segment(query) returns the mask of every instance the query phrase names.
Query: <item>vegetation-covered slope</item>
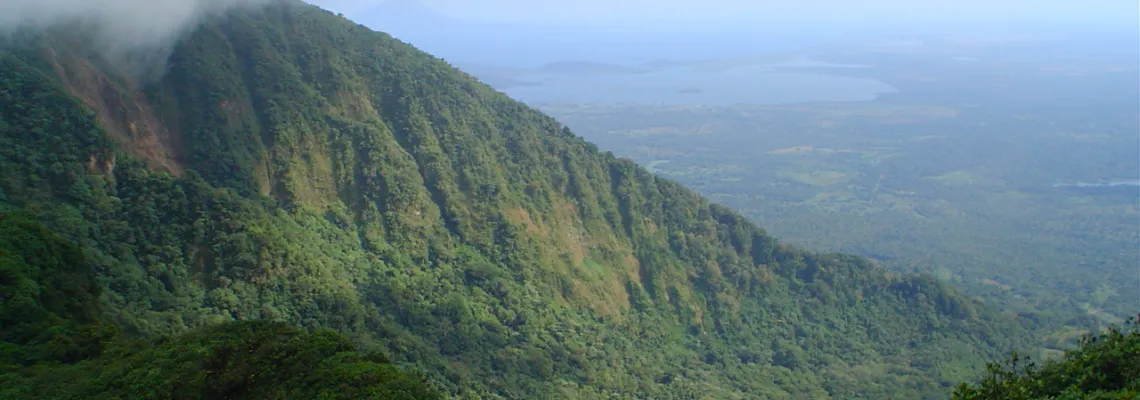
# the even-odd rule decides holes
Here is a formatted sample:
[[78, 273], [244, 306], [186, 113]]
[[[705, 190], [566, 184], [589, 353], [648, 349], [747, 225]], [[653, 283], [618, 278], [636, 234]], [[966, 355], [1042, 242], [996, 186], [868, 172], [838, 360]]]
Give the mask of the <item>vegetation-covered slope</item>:
[[[888, 269], [901, 272], [922, 271], [952, 282], [969, 293], [1023, 314], [1059, 339], [1098, 321], [1118, 323], [1140, 309], [1140, 279], [1136, 279], [1140, 249], [1140, 114], [1138, 46], [1116, 45], [1086, 37], [1080, 45], [1058, 41], [1030, 46], [943, 42], [933, 38], [921, 49], [884, 53], [878, 47], [847, 44], [792, 56], [843, 64], [875, 65], [874, 68], [784, 68], [780, 70], [884, 81], [900, 91], [871, 101], [718, 107], [581, 104], [546, 105], [541, 108], [599, 146], [639, 162], [760, 223], [783, 240], [815, 249], [855, 253], [871, 257]], [[947, 63], [946, 59], [968, 54], [976, 61]], [[1062, 64], [1081, 73], [1060, 72], [1051, 66]]]
[[1012, 400], [1047, 399], [1109, 399], [1130, 400], [1140, 398], [1140, 321], [1130, 318], [1123, 327], [1112, 327], [1104, 332], [1085, 337], [1078, 348], [1058, 360], [1050, 360], [1040, 365], [1027, 358], [1015, 354], [1003, 363], [991, 363], [987, 365], [987, 374], [980, 382], [973, 384], [961, 384], [954, 390], [953, 399], [959, 400], [1007, 399]]
[[728, 209], [713, 205], [691, 191], [596, 149], [555, 122], [410, 46], [308, 5], [286, 1], [209, 20], [177, 46], [162, 80], [141, 84], [84, 51], [82, 35], [26, 35], [0, 55], [0, 204], [29, 211], [55, 231], [79, 244], [95, 269], [107, 320], [131, 336], [169, 335], [229, 320], [284, 320], [309, 328], [332, 328], [369, 347], [380, 346], [402, 365], [414, 366], [452, 394], [486, 398], [821, 398], [946, 397], [952, 384], [980, 373], [976, 362], [1023, 343], [1026, 334], [1012, 318], [996, 315], [929, 277], [891, 276], [860, 257], [805, 252], [782, 244]]
[[362, 355], [348, 338], [332, 332], [305, 333], [280, 322], [235, 322], [153, 342], [116, 336], [116, 328], [102, 319], [97, 299], [100, 289], [80, 249], [24, 215], [0, 212], [0, 323], [0, 399], [157, 399], [433, 399], [442, 397], [418, 379], [410, 377], [393, 367], [381, 353]]

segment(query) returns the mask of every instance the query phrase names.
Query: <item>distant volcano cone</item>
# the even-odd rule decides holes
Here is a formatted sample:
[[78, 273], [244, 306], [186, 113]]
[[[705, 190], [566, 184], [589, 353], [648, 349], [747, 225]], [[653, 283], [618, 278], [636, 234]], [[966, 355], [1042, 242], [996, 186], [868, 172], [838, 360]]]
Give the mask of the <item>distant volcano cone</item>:
[[445, 31], [451, 31], [464, 25], [463, 21], [454, 19], [417, 0], [392, 0], [386, 1], [363, 13], [361, 20], [364, 24], [376, 30], [386, 32], [401, 38], [406, 37], [412, 39], [438, 37]]

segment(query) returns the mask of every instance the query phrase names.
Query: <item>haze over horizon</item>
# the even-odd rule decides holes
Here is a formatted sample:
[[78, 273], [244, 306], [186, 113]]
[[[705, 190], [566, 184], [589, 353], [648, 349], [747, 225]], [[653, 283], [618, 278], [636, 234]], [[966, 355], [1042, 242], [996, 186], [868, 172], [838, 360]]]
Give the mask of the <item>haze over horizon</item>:
[[1140, 10], [1140, 3], [1124, 0], [1090, 0], [1077, 3], [1059, 0], [1032, 1], [1028, 0], [1009, 0], [998, 3], [981, 0], [930, 0], [914, 2], [894, 0], [870, 0], [854, 4], [838, 0], [806, 0], [797, 2], [736, 0], [626, 0], [619, 2], [596, 0], [557, 1], [489, 0], [477, 2], [452, 0], [313, 0], [313, 4], [351, 16], [362, 16], [375, 8], [396, 3], [417, 3], [448, 17], [461, 20], [487, 22], [580, 25], [584, 24], [703, 23], [715, 22], [730, 23], [794, 21], [882, 23], [996, 23], [1000, 24], [1049, 23], [1115, 25], [1136, 26]]

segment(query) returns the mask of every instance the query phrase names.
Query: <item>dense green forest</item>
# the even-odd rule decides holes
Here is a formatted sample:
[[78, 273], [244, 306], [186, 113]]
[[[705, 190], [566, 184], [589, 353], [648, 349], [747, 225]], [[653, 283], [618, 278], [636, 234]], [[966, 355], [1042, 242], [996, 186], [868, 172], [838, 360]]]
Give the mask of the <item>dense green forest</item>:
[[0, 320], [5, 328], [0, 329], [0, 398], [75, 399], [107, 398], [124, 399], [298, 399], [432, 399], [443, 398], [423, 381], [398, 371], [382, 353], [361, 354], [348, 338], [328, 330], [309, 334], [282, 322], [234, 322], [173, 337], [159, 337], [152, 341], [120, 336], [117, 327], [103, 316], [98, 297], [102, 289], [79, 246], [53, 233], [32, 218], [20, 213], [1, 213], [0, 220]]
[[981, 381], [975, 384], [961, 384], [954, 389], [953, 400], [1007, 399], [1012, 400], [1047, 399], [1097, 399], [1130, 400], [1140, 398], [1140, 348], [1140, 321], [1134, 317], [1127, 320], [1123, 327], [1113, 326], [1103, 332], [1084, 337], [1078, 348], [1068, 353], [1061, 359], [1048, 360], [1040, 366], [1030, 358], [1014, 354], [1002, 363], [993, 362], [987, 365], [987, 373]]
[[3, 271], [4, 398], [40, 398], [47, 383], [66, 382], [48, 392], [58, 398], [157, 396], [264, 398], [339, 396], [428, 396], [432, 391], [390, 365], [421, 372], [443, 395], [465, 398], [948, 398], [953, 385], [981, 375], [981, 361], [1039, 344], [1016, 316], [1001, 314], [928, 276], [890, 274], [862, 257], [805, 251], [781, 243], [737, 214], [586, 142], [564, 126], [404, 43], [298, 1], [283, 1], [210, 19], [176, 46], [161, 80], [140, 82], [91, 52], [82, 33], [25, 33], [5, 43], [0, 55], [0, 206], [4, 208]]

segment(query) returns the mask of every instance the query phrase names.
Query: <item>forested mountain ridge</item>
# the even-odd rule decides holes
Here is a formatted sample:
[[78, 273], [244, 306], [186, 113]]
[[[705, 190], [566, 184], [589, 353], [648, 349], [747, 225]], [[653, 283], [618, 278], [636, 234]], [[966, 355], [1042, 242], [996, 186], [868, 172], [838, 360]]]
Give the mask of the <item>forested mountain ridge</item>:
[[806, 252], [782, 244], [733, 212], [579, 139], [560, 124], [404, 43], [300, 2], [283, 1], [210, 19], [176, 46], [162, 79], [141, 83], [84, 50], [84, 35], [28, 32], [4, 45], [0, 67], [0, 207], [28, 213], [81, 248], [101, 288], [102, 314], [127, 335], [142, 337], [175, 334], [225, 321], [268, 319], [339, 331], [366, 347], [383, 349], [397, 363], [423, 372], [450, 395], [474, 398], [947, 398], [951, 384], [981, 374], [980, 361], [1031, 343], [1014, 317], [998, 315], [929, 277], [890, 275], [860, 257]]

